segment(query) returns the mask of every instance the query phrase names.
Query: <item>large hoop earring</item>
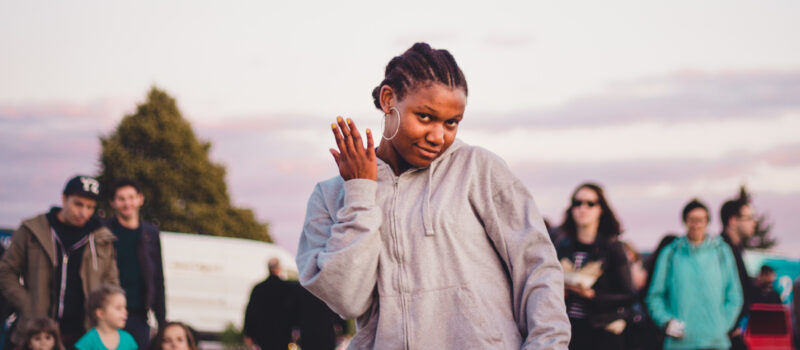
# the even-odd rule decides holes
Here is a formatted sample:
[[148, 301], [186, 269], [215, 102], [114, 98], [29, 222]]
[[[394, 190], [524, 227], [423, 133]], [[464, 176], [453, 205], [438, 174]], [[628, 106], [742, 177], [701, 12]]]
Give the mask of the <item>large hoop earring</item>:
[[[391, 107], [389, 113], [384, 114], [384, 116], [387, 120], [386, 119], [382, 125], [382, 138], [388, 141], [393, 139], [397, 134], [399, 130], [401, 118], [400, 119], [400, 114], [398, 109], [394, 107]], [[384, 129], [389, 117], [393, 114], [392, 111], [396, 112], [397, 116], [397, 126], [392, 136], [387, 138], [385, 134], [385, 130]]]

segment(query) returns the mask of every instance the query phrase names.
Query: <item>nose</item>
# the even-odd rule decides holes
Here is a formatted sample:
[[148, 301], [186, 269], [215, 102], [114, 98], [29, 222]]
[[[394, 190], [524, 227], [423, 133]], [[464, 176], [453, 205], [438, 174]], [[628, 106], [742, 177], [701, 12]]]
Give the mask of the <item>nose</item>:
[[433, 145], [440, 145], [444, 143], [444, 130], [443, 126], [435, 122], [430, 128], [426, 136], [426, 141]]
[[93, 209], [85, 208], [84, 209], [80, 211], [80, 217], [82, 220], [86, 220], [89, 219], [92, 215], [94, 211]]

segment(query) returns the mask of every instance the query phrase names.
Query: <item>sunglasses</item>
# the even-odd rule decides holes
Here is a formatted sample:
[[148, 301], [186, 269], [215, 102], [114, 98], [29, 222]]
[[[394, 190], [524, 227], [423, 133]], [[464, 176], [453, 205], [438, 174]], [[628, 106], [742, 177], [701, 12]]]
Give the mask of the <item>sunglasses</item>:
[[599, 204], [598, 202], [594, 201], [586, 201], [574, 199], [572, 201], [572, 208], [576, 208], [581, 206], [581, 205], [585, 204], [587, 207], [592, 208]]

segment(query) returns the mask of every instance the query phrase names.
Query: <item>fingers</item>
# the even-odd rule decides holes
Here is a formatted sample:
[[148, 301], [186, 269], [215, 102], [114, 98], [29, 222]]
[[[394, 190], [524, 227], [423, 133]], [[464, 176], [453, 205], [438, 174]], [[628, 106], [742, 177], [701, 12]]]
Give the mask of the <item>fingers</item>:
[[354, 149], [359, 151], [363, 149], [363, 142], [360, 134], [357, 128], [356, 127], [355, 122], [348, 118], [347, 122], [350, 127], [350, 134], [351, 132], [354, 148]]
[[367, 155], [370, 159], [374, 159], [375, 157], [375, 151], [373, 138], [371, 130], [368, 128], [366, 129], [367, 143], [367, 147], [366, 151]]
[[337, 165], [337, 167], [340, 163], [340, 153], [335, 150], [336, 149], [331, 148], [329, 150], [333, 157]]
[[[346, 147], [346, 151], [348, 154], [352, 154], [356, 151], [353, 143], [352, 135], [348, 124], [352, 122], [349, 118], [346, 122], [345, 119], [341, 117], [337, 117], [337, 122], [342, 133], [344, 140], [344, 144]], [[342, 153], [346, 153], [344, 149]]]
[[332, 123], [331, 126], [338, 149], [339, 147], [339, 152], [345, 152], [346, 148], [343, 137], [342, 136], [336, 123]]

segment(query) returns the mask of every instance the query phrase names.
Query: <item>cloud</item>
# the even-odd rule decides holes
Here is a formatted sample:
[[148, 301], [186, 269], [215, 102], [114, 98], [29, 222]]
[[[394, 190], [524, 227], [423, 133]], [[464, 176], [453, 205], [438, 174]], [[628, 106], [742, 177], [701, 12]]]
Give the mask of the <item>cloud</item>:
[[783, 112], [800, 110], [800, 70], [780, 71], [738, 71], [716, 72], [685, 71], [664, 76], [614, 83], [604, 91], [574, 99], [565, 104], [547, 109], [538, 109], [514, 112], [507, 115], [482, 114], [481, 118], [476, 120], [476, 125], [489, 130], [501, 131], [511, 128], [567, 128], [579, 126], [603, 126], [652, 121], [662, 123], [690, 122], [708, 120], [713, 121], [755, 117]]
[[[563, 106], [503, 118], [466, 120], [459, 135], [469, 142], [486, 147], [504, 157], [535, 196], [543, 213], [558, 223], [569, 195], [578, 183], [592, 179], [603, 183], [628, 230], [627, 236], [646, 249], [666, 230], [681, 230], [677, 212], [690, 196], [699, 196], [716, 205], [733, 194], [741, 183], [747, 183], [762, 201], [757, 203], [760, 209], [771, 212], [785, 243], [798, 240], [787, 233], [798, 224], [794, 214], [783, 207], [800, 201], [800, 144], [797, 140], [800, 72], [742, 72], [700, 73], [686, 72], [618, 84], [618, 88], [575, 100]], [[212, 142], [211, 159], [226, 165], [228, 185], [234, 204], [254, 209], [260, 220], [267, 220], [278, 243], [294, 252], [308, 199], [315, 183], [338, 174], [327, 149], [332, 145], [327, 118], [295, 114], [260, 115], [256, 114], [214, 121], [192, 121], [199, 138]], [[71, 104], [69, 103], [0, 104], [0, 159], [6, 166], [0, 172], [0, 226], [16, 226], [21, 218], [46, 210], [49, 205], [58, 203], [64, 180], [76, 173], [96, 173], [99, 147], [98, 136], [108, 134], [127, 111], [135, 108], [135, 102]]]

